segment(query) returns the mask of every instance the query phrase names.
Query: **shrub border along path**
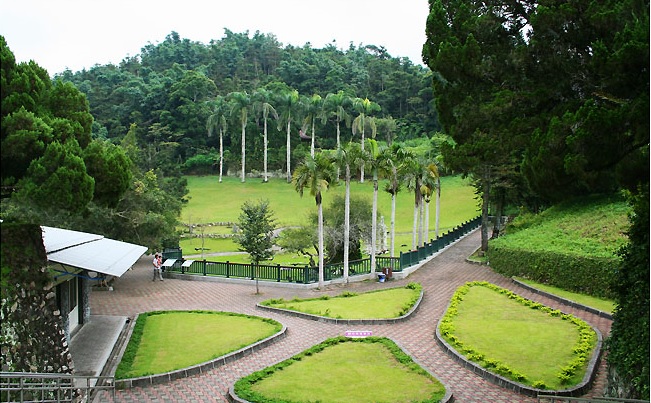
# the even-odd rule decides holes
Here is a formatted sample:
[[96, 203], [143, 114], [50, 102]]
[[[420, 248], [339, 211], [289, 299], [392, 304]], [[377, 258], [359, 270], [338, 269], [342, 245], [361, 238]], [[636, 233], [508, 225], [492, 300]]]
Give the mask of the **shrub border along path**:
[[[600, 331], [592, 326], [597, 338], [596, 343], [587, 363], [587, 368], [584, 376], [582, 380], [579, 384], [563, 390], [558, 390], [540, 389], [517, 382], [495, 373], [483, 367], [477, 363], [469, 360], [454, 347], [447, 342], [443, 336], [441, 330], [443, 320], [439, 322], [436, 329], [436, 340], [455, 360], [465, 367], [480, 375], [484, 378], [498, 385], [515, 391], [521, 394], [536, 397], [540, 394], [552, 394], [560, 396], [569, 396], [578, 397], [588, 392], [596, 374], [596, 370], [601, 358], [603, 339]], [[507, 298], [510, 291], [506, 290], [493, 284], [481, 282], [472, 282], [464, 285], [468, 287], [477, 286], [483, 286], [497, 292], [501, 290], [505, 290]], [[554, 312], [546, 312], [551, 315], [559, 317], [567, 315], [565, 312], [559, 311]], [[553, 311], [551, 308], [543, 307], [541, 308], [535, 308], [543, 311]], [[524, 299], [523, 305], [529, 306], [532, 301]], [[452, 302], [446, 310], [446, 316], [448, 315], [448, 311], [453, 304]], [[522, 299], [519, 295], [513, 294], [517, 298]], [[458, 288], [457, 293], [462, 292]], [[570, 317], [568, 320], [573, 321]]]
[[[489, 266], [473, 264], [465, 261], [480, 244], [480, 233], [476, 230], [431, 259], [406, 279], [384, 282], [364, 282], [329, 286], [322, 290], [282, 288], [260, 285], [261, 295], [255, 295], [255, 284], [233, 284], [169, 279], [164, 282], [151, 282], [150, 258], [145, 256], [129, 271], [114, 283], [114, 292], [93, 292], [90, 297], [93, 314], [135, 317], [138, 313], [159, 310], [211, 310], [244, 313], [255, 316], [264, 316], [278, 321], [288, 328], [286, 336], [271, 345], [214, 369], [188, 377], [163, 383], [117, 390], [114, 398], [104, 391], [98, 397], [100, 401], [114, 402], [208, 401], [227, 402], [229, 387], [240, 378], [284, 360], [329, 338], [343, 335], [349, 330], [370, 330], [374, 336], [390, 338], [418, 363], [450, 389], [456, 401], [467, 403], [537, 403], [537, 399], [519, 394], [489, 382], [458, 363], [436, 342], [435, 329], [456, 289], [469, 281], [486, 281], [511, 290], [524, 297], [576, 316], [599, 329], [605, 338], [609, 333], [613, 321], [575, 307], [569, 307], [545, 296], [520, 287], [508, 278], [493, 272]], [[324, 295], [334, 296], [346, 291], [358, 293], [408, 284], [410, 281], [422, 284], [424, 294], [417, 311], [407, 320], [395, 323], [361, 326], [310, 320], [269, 311], [261, 311], [255, 304], [271, 298], [312, 298]], [[581, 397], [601, 396], [606, 382], [606, 360], [601, 360], [591, 389]]]

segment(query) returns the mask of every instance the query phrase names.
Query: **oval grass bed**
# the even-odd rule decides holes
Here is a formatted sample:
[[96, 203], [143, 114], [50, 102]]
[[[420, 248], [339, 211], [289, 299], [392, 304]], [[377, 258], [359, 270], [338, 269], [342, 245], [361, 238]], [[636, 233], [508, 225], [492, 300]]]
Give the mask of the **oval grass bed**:
[[561, 390], [574, 387], [583, 381], [588, 370], [588, 365], [598, 343], [598, 335], [587, 323], [575, 317], [524, 298], [508, 290], [486, 282], [471, 282], [457, 289], [446, 312], [439, 325], [437, 333], [459, 353], [491, 372], [528, 387], [543, 390]]
[[449, 400], [444, 385], [417, 364], [390, 339], [374, 337], [356, 339], [337, 337], [328, 340], [282, 362], [254, 373], [237, 381], [232, 389], [238, 398], [253, 402], [314, 402], [363, 403], [438, 402], [445, 398]]
[[210, 311], [157, 311], [139, 314], [133, 332], [115, 374], [116, 379], [134, 378], [173, 371], [209, 361], [235, 351], [269, 337], [281, 330], [282, 325], [274, 320], [235, 313]]
[[345, 292], [337, 296], [323, 296], [318, 298], [286, 300], [282, 299], [272, 299], [264, 301], [258, 304], [265, 307], [300, 312], [306, 314], [338, 319], [388, 319], [399, 318], [412, 310], [421, 297], [422, 287], [419, 283], [410, 283], [404, 287], [377, 290], [359, 294], [350, 292]]

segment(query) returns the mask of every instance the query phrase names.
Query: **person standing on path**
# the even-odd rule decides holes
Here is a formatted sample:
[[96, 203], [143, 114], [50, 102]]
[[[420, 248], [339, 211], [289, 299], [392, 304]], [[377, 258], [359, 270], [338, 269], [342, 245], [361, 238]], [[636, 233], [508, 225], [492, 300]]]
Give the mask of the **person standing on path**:
[[154, 272], [152, 281], [155, 281], [157, 277], [161, 280], [159, 281], [164, 281], [162, 277], [161, 267], [162, 265], [162, 257], [160, 253], [156, 253], [153, 260]]

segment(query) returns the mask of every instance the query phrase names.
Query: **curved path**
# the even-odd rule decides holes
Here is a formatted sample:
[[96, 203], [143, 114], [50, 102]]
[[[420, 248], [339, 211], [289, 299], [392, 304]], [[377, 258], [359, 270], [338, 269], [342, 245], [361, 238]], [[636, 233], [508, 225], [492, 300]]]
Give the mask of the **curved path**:
[[[313, 297], [326, 294], [336, 295], [345, 290], [342, 285], [332, 285], [323, 290], [303, 290], [266, 286], [260, 281], [261, 295], [255, 295], [254, 284], [249, 285], [167, 279], [163, 282], [152, 282], [149, 258], [144, 258], [114, 284], [115, 292], [91, 293], [92, 312], [99, 315], [117, 315], [133, 317], [137, 313], [156, 310], [180, 310], [197, 309], [230, 311], [272, 318], [288, 326], [287, 336], [270, 346], [234, 362], [202, 374], [162, 384], [116, 391], [115, 402], [225, 402], [229, 387], [239, 378], [283, 360], [331, 337], [341, 335], [347, 330], [373, 330], [373, 335], [390, 337], [418, 362], [451, 389], [457, 402], [521, 402], [534, 403], [538, 399], [522, 396], [486, 381], [453, 361], [435, 342], [435, 328], [456, 288], [468, 281], [483, 280], [508, 288], [527, 298], [555, 307], [581, 318], [599, 329], [605, 337], [610, 333], [611, 321], [593, 314], [569, 307], [519, 287], [506, 278], [495, 273], [489, 267], [469, 263], [464, 260], [480, 245], [480, 232], [475, 231], [431, 260], [406, 279], [387, 283], [367, 282], [349, 284], [346, 289], [356, 292], [403, 285], [409, 282], [420, 282], [424, 289], [424, 297], [418, 310], [409, 320], [397, 324], [369, 326], [359, 329], [348, 326], [312, 321], [261, 310], [255, 307], [256, 303], [271, 298]], [[588, 396], [601, 396], [605, 382], [605, 363], [602, 359], [595, 382]], [[100, 396], [100, 401], [112, 401], [108, 396]]]

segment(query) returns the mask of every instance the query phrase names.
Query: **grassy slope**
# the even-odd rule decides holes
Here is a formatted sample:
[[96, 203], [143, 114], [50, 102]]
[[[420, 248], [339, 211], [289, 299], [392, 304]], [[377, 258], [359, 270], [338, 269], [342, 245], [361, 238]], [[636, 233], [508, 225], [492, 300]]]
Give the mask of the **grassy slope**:
[[559, 251], [564, 253], [607, 257], [611, 257], [626, 241], [625, 233], [629, 224], [627, 215], [630, 210], [627, 204], [622, 198], [616, 197], [593, 196], [586, 198], [574, 200], [555, 206], [537, 215], [526, 214], [515, 219], [513, 223], [507, 227], [506, 236], [494, 241], [507, 244], [518, 249]]

